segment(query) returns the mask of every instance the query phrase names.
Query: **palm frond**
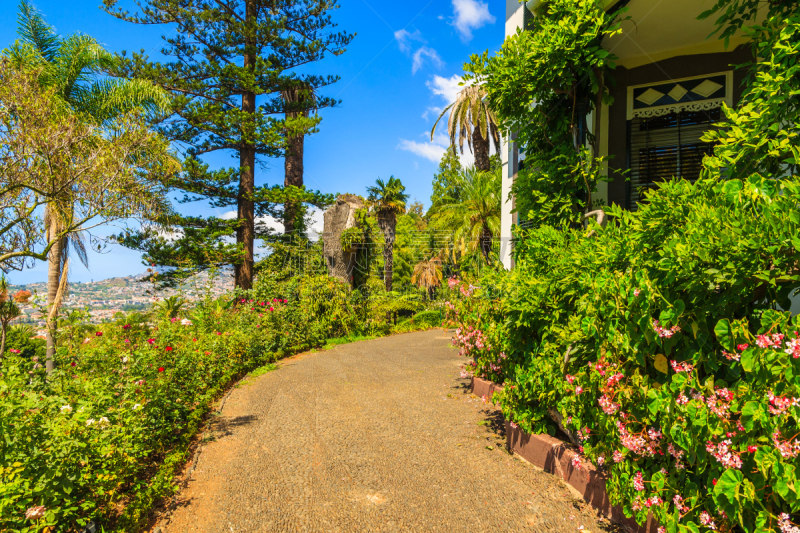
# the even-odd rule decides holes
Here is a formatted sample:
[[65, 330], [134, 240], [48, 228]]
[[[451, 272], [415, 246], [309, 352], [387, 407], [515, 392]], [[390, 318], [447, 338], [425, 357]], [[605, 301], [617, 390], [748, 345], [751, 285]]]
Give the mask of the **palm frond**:
[[166, 91], [146, 80], [135, 79], [129, 80], [106, 78], [91, 83], [85, 91], [75, 92], [75, 107], [80, 109], [89, 115], [99, 123], [104, 123], [126, 113], [138, 109], [154, 114], [166, 111], [170, 105], [170, 97]]
[[60, 39], [51, 26], [47, 24], [43, 16], [35, 7], [32, 3], [27, 0], [21, 0], [19, 5], [18, 20], [18, 32], [23, 42], [31, 45], [46, 61], [50, 62], [55, 59], [60, 43]]
[[56, 88], [65, 100], [71, 103], [80, 98], [80, 92], [87, 90], [84, 86], [93, 82], [96, 73], [101, 70], [103, 65], [111, 60], [111, 56], [93, 37], [78, 34], [70, 36], [63, 41], [53, 65], [52, 74], [54, 79], [49, 83]]
[[74, 252], [83, 265], [88, 268], [88, 257], [83, 234], [79, 233], [73, 233], [69, 238]]

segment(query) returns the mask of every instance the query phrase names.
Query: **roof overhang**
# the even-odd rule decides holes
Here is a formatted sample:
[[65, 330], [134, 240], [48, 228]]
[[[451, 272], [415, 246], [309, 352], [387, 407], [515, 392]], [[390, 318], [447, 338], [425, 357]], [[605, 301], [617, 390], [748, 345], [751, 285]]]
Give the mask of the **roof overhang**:
[[[632, 0], [626, 4], [627, 10], [622, 16], [623, 20], [621, 24], [622, 34], [603, 40], [603, 47], [619, 57], [618, 64], [628, 69], [678, 56], [722, 52], [732, 50], [747, 40], [744, 36], [732, 37], [726, 50], [724, 41], [712, 34], [716, 28], [715, 23], [716, 17], [712, 16], [704, 20], [697, 20], [698, 16], [714, 4], [712, 0]], [[606, 8], [612, 9], [623, 3], [618, 0], [606, 0]]]

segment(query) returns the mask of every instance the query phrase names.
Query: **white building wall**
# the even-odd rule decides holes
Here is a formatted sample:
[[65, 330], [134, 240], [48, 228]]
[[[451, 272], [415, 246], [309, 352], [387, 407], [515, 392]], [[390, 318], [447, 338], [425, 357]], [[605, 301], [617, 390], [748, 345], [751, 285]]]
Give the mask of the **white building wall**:
[[[513, 260], [511, 252], [512, 227], [516, 220], [516, 215], [511, 214], [514, 207], [513, 199], [509, 196], [515, 175], [518, 169], [518, 158], [516, 149], [512, 140], [503, 138], [500, 153], [503, 167], [501, 222], [499, 258], [506, 269], [513, 269]], [[523, 27], [523, 15], [525, 6], [516, 0], [506, 0], [506, 13], [505, 36], [513, 35], [519, 28]]]

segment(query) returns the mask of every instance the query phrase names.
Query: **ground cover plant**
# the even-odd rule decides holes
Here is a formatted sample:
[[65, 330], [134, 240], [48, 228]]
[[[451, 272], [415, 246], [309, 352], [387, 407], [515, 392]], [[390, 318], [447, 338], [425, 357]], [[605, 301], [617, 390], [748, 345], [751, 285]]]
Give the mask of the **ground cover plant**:
[[173, 491], [173, 478], [210, 406], [235, 378], [287, 355], [324, 345], [328, 339], [355, 339], [390, 333], [391, 327], [377, 322], [384, 313], [360, 293], [327, 276], [297, 276], [280, 282], [264, 271], [255, 288], [195, 306], [158, 305], [151, 313], [119, 314], [116, 322], [95, 326], [85, 323], [77, 313], [62, 322], [55, 370], [47, 374], [40, 351], [17, 350], [13, 335], [0, 367], [0, 430], [5, 437], [0, 443], [0, 531], [79, 531], [92, 520], [107, 530], [136, 531], [154, 502]]

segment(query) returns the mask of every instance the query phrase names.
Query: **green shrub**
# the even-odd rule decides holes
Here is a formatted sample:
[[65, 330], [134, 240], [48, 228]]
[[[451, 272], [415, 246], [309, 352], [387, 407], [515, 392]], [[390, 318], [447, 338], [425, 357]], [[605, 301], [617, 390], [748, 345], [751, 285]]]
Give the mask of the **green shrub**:
[[458, 304], [461, 323], [457, 338], [465, 355], [477, 356], [476, 374], [506, 383], [501, 405], [507, 418], [532, 434], [556, 431], [548, 412], [555, 408], [564, 418], [564, 425], [582, 440], [581, 456], [608, 470], [610, 499], [642, 522], [650, 512], [669, 532], [697, 531], [713, 521], [719, 530], [776, 531], [800, 510], [796, 489], [800, 430], [800, 320], [788, 316], [789, 296], [800, 284], [800, 178], [772, 181], [756, 175], [745, 181], [672, 181], [661, 185], [635, 213], [612, 207], [610, 224], [588, 237], [586, 231], [558, 231], [546, 226], [525, 232], [518, 241], [516, 268], [510, 273], [489, 273], [474, 296]]
[[440, 310], [427, 310], [417, 313], [411, 317], [398, 323], [394, 328], [394, 332], [407, 332], [440, 327], [442, 323], [443, 316]]

